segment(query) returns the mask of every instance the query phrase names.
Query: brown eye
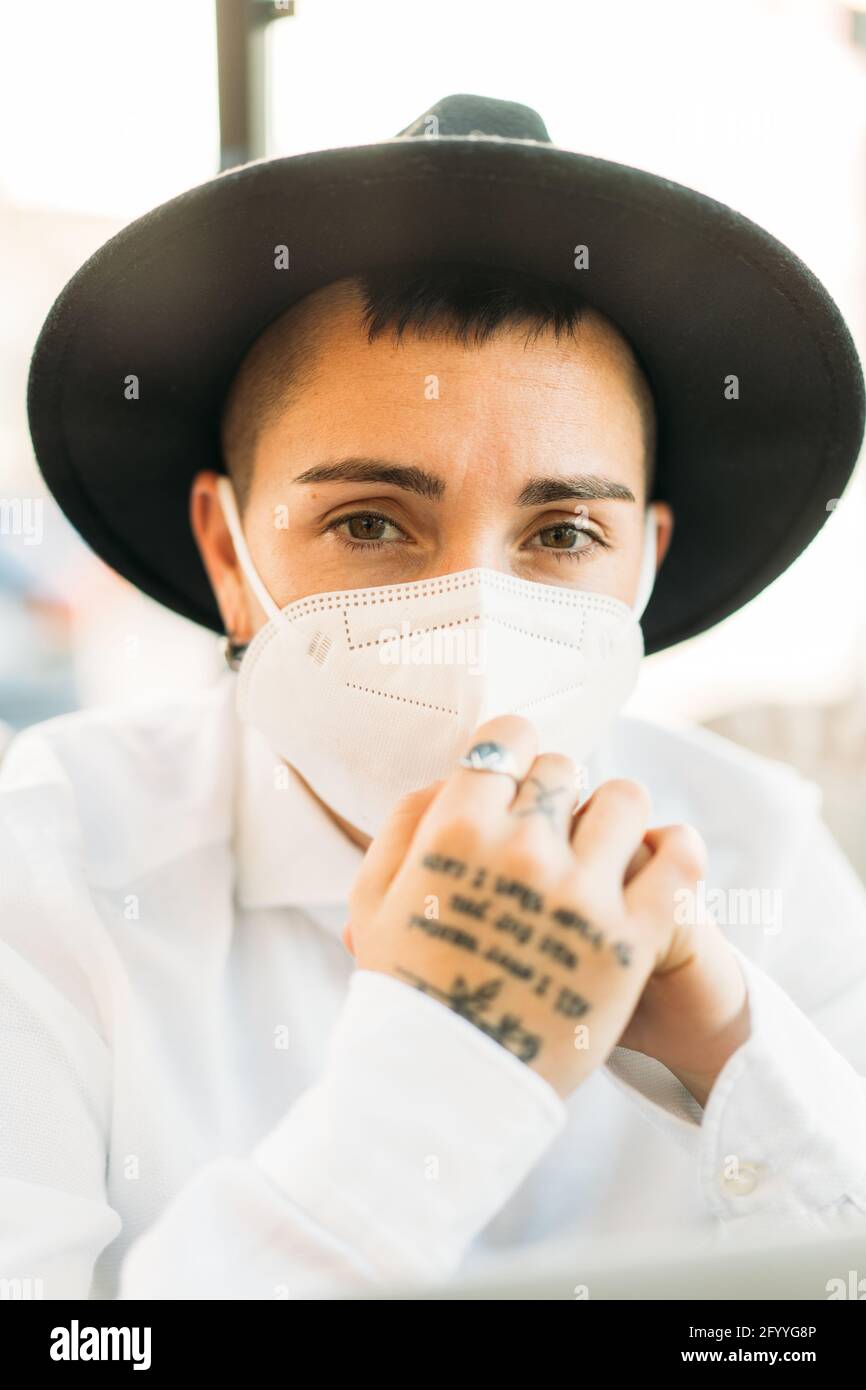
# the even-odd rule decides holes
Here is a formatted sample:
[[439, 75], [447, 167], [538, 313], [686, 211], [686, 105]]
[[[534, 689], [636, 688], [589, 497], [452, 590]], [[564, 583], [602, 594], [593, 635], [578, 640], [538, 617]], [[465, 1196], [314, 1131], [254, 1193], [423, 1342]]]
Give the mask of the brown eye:
[[325, 529], [335, 534], [343, 545], [359, 550], [363, 548], [376, 549], [384, 545], [409, 544], [409, 540], [401, 528], [388, 516], [372, 512], [355, 512], [337, 518], [329, 522]]
[[381, 540], [389, 523], [384, 518], [369, 514], [359, 514], [346, 519], [344, 523], [348, 529], [348, 533], [352, 539], [363, 541], [368, 540]]
[[[541, 547], [562, 550], [575, 550], [583, 548], [592, 542], [592, 537], [584, 530], [571, 523], [560, 523], [543, 528], [537, 533]], [[578, 542], [579, 537], [585, 538]]]

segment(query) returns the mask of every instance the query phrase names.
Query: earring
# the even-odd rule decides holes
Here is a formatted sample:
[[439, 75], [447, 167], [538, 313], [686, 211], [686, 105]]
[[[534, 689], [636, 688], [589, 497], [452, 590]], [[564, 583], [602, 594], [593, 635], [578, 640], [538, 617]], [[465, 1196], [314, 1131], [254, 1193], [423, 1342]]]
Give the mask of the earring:
[[247, 643], [238, 643], [230, 634], [225, 638], [223, 652], [225, 660], [230, 669], [234, 670], [238, 670], [240, 666], [242, 658], [249, 644]]

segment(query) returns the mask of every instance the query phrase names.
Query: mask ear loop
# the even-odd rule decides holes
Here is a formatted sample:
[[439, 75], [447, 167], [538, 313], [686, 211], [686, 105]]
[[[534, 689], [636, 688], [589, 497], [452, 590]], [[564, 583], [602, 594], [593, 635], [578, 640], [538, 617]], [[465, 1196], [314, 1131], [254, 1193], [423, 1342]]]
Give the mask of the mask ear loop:
[[217, 490], [224, 517], [229, 530], [239, 564], [256, 597], [269, 618], [277, 620], [281, 617], [282, 612], [269, 593], [261, 579], [254, 565], [242, 530], [233, 487], [229, 477], [222, 474], [217, 480]]
[[647, 508], [645, 516], [645, 528], [641, 566], [637, 594], [632, 608], [635, 618], [641, 620], [653, 591], [656, 576], [657, 526], [654, 511], [651, 504]]

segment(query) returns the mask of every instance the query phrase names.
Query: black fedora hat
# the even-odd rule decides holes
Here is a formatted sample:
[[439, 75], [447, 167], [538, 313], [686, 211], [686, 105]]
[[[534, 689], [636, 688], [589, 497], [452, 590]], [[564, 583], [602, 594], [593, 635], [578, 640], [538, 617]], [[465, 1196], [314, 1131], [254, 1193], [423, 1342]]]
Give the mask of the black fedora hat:
[[[371, 266], [412, 261], [483, 263], [526, 271], [575, 287], [624, 331], [639, 354], [655, 394], [660, 434], [656, 492], [675, 508], [676, 534], [643, 621], [647, 651], [657, 650], [700, 632], [739, 608], [779, 575], [817, 534], [854, 468], [864, 429], [863, 378], [851, 337], [832, 298], [799, 259], [766, 232], [722, 204], [655, 175], [557, 148], [537, 113], [521, 104], [454, 94], [440, 101], [398, 136], [382, 143], [258, 161], [228, 171], [139, 217], [101, 247], [66, 285], [47, 317], [34, 351], [28, 386], [29, 423], [39, 466], [60, 507], [99, 556], [139, 588], [176, 611], [221, 633], [222, 622], [188, 524], [191, 478], [202, 468], [222, 469], [218, 425], [224, 395], [244, 353], [272, 320], [313, 289]], [[289, 271], [275, 269], [276, 246], [289, 248]], [[138, 377], [138, 400], [126, 399], [125, 381]]]

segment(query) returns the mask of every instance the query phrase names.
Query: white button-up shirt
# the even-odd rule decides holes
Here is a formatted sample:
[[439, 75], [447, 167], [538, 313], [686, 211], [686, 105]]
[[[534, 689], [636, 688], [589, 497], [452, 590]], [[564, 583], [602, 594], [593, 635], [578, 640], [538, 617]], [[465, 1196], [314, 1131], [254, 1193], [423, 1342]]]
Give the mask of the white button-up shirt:
[[254, 732], [237, 724], [231, 672], [201, 695], [61, 717], [19, 734], [5, 755], [0, 780], [0, 1278], [27, 1281], [48, 1298], [307, 1298], [400, 1283], [435, 1284], [541, 1242], [674, 1230], [723, 1230], [752, 1216], [828, 1228], [866, 1213], [866, 928], [865, 892], [819, 820], [815, 789], [787, 768], [754, 757], [703, 731], [673, 732], [621, 718], [590, 765], [592, 786], [615, 774], [641, 779], [652, 791], [654, 823], [694, 822], [709, 845], [706, 900], [724, 926], [745, 971], [753, 1030], [719, 1075], [704, 1110], [660, 1063], [620, 1047], [565, 1102], [515, 1056], [441, 1003], [388, 976], [358, 969], [342, 944], [347, 892], [363, 856]]

